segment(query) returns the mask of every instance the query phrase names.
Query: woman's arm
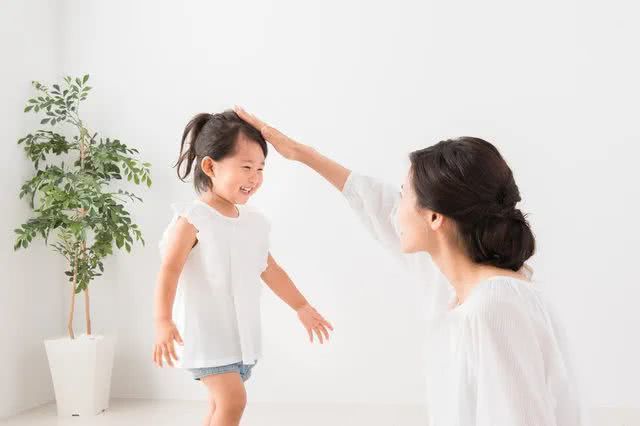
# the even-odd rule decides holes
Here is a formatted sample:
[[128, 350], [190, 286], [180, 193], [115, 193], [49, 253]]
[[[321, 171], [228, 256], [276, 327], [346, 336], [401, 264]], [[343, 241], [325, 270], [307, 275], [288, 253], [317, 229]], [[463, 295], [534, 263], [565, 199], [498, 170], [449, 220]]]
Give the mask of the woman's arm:
[[283, 157], [305, 164], [320, 174], [337, 189], [342, 192], [349, 204], [372, 235], [392, 252], [397, 255], [401, 254], [400, 243], [394, 224], [395, 212], [400, 199], [400, 189], [381, 183], [374, 179], [354, 174], [348, 169], [331, 159], [324, 156], [311, 147], [297, 142], [253, 115], [236, 106], [235, 112], [244, 120], [261, 131], [263, 135]]
[[313, 333], [314, 331], [321, 344], [324, 338], [329, 339], [329, 333], [326, 329], [333, 330], [331, 324], [309, 304], [307, 300], [297, 288], [286, 272], [279, 266], [269, 253], [267, 268], [261, 275], [262, 279], [273, 292], [296, 312], [300, 320], [307, 330], [311, 342], [313, 342]]
[[244, 120], [260, 131], [263, 135], [283, 157], [291, 160], [298, 161], [310, 167], [322, 176], [337, 189], [342, 192], [346, 181], [351, 171], [330, 158], [324, 156], [311, 147], [302, 144], [290, 138], [281, 132], [267, 124], [252, 114], [249, 113], [237, 106], [234, 111]]

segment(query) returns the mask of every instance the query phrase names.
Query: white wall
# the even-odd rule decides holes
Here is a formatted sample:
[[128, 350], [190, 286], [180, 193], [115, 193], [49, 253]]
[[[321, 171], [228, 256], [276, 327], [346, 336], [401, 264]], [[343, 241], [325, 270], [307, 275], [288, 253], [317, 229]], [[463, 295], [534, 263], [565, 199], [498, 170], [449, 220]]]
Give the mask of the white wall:
[[[407, 167], [407, 152], [455, 135], [479, 135], [497, 144], [513, 167], [539, 241], [539, 251], [533, 262], [541, 284], [558, 306], [573, 342], [587, 400], [596, 405], [640, 407], [635, 385], [640, 382], [640, 343], [632, 333], [640, 319], [636, 305], [640, 292], [634, 266], [638, 231], [633, 222], [638, 208], [635, 159], [638, 153], [637, 102], [640, 61], [635, 53], [639, 32], [633, 19], [638, 7], [629, 2], [547, 1], [522, 3], [503, 0], [431, 2], [212, 2], [206, 1], [150, 2], [66, 0], [62, 66], [66, 74], [92, 73], [94, 91], [85, 112], [93, 128], [137, 147], [154, 166], [154, 188], [142, 192], [146, 203], [134, 211], [149, 244], [113, 261], [106, 278], [95, 286], [96, 328], [118, 333], [119, 342], [114, 377], [115, 397], [204, 398], [203, 390], [179, 371], [157, 370], [150, 363], [152, 294], [158, 263], [156, 243], [169, 217], [169, 201], [192, 198], [191, 187], [178, 182], [170, 166], [176, 158], [181, 130], [192, 114], [202, 111], [218, 111], [238, 103], [258, 112], [294, 136], [364, 173], [399, 182]], [[358, 225], [339, 195], [306, 169], [273, 156], [269, 158], [266, 184], [255, 201], [273, 221], [273, 252], [314, 304], [337, 325], [331, 345], [311, 348], [293, 314], [268, 294], [264, 302], [265, 356], [248, 387], [253, 401], [284, 401], [414, 403], [422, 399], [419, 305], [416, 291]]]
[[0, 169], [0, 176], [4, 189], [0, 194], [0, 221], [2, 225], [2, 244], [0, 248], [0, 263], [3, 273], [0, 301], [0, 364], [3, 368], [0, 383], [0, 419], [54, 399], [43, 343], [43, 339], [60, 335], [63, 330], [63, 302], [64, 278], [62, 266], [55, 254], [45, 248], [41, 241], [34, 242], [28, 251], [13, 252], [14, 230], [29, 217], [30, 210], [26, 201], [19, 201], [18, 196], [22, 182], [33, 175], [33, 166], [26, 158], [21, 147], [16, 144], [17, 140], [36, 128], [39, 123], [33, 115], [23, 114], [23, 108], [28, 98], [33, 95], [31, 80], [47, 80], [56, 77], [59, 71], [60, 41], [57, 37], [59, 24], [58, 12], [51, 1], [8, 1], [0, 3], [0, 51], [3, 59], [0, 68], [0, 91], [2, 98], [0, 105], [0, 149], [3, 165]]

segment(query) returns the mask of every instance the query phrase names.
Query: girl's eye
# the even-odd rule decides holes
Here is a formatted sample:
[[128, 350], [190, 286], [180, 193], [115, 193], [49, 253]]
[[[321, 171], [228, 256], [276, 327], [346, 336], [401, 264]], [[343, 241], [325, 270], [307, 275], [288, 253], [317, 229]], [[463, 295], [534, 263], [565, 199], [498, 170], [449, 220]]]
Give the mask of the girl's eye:
[[263, 172], [264, 169], [258, 169], [258, 171]]
[[252, 168], [249, 166], [243, 166], [244, 169], [246, 169], [250, 170]]

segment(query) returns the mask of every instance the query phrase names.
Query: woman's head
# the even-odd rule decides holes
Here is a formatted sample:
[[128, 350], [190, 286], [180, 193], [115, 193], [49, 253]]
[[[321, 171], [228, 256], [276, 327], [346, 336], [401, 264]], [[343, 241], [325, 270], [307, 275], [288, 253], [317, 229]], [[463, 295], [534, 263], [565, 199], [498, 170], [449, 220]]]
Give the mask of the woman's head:
[[443, 243], [458, 245], [474, 262], [517, 271], [535, 251], [535, 239], [523, 213], [515, 207], [521, 198], [511, 170], [495, 147], [482, 139], [470, 137], [461, 138], [442, 141], [437, 144], [410, 154], [411, 167], [403, 188], [403, 198], [398, 213], [398, 220], [403, 248], [405, 252], [427, 251], [434, 255]]
[[176, 166], [179, 178], [184, 181], [193, 171], [193, 183], [198, 192], [206, 192], [211, 190], [226, 200], [235, 204], [244, 204], [261, 186], [263, 179], [262, 172], [268, 151], [266, 142], [259, 131], [241, 119], [232, 110], [216, 114], [201, 113], [193, 117], [184, 130], [179, 157]]

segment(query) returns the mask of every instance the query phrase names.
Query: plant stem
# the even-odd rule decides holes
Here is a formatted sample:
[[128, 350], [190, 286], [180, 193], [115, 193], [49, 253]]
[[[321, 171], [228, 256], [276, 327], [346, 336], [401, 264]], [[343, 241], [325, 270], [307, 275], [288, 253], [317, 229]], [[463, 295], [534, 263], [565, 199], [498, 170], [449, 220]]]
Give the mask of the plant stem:
[[[90, 305], [89, 289], [88, 283], [84, 291], [85, 309], [86, 332], [87, 336], [92, 334], [91, 326]], [[82, 250], [84, 255], [86, 256], [86, 241], [83, 241], [82, 246]]]
[[73, 322], [75, 306], [75, 294], [77, 279], [77, 274], [78, 254], [76, 250], [76, 255], [74, 261], [74, 272], [72, 284], [72, 288], [71, 303], [68, 324], [68, 332], [71, 339], [75, 339], [73, 328]]

